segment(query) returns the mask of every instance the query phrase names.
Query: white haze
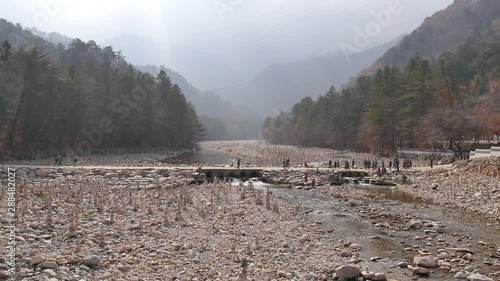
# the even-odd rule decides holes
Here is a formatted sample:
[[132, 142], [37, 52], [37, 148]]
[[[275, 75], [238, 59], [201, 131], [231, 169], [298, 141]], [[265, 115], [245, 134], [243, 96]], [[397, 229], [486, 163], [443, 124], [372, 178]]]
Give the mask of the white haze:
[[[270, 64], [326, 55], [337, 51], [341, 42], [352, 44], [357, 27], [363, 29], [373, 18], [372, 13], [385, 9], [391, 0], [153, 0], [142, 1], [121, 0], [3, 0], [0, 17], [25, 26], [33, 26], [42, 31], [59, 33], [84, 40], [94, 40], [103, 45], [112, 45], [119, 50], [134, 64], [162, 64], [179, 72], [198, 88], [213, 90], [231, 95], [226, 89], [250, 81], [255, 74]], [[389, 24], [370, 40], [370, 46], [375, 46], [391, 40], [418, 27], [425, 18], [451, 4], [452, 0], [400, 0], [403, 11], [393, 16]], [[49, 7], [49, 20], [45, 21], [36, 18], [37, 13], [45, 11], [43, 7]], [[222, 12], [221, 7], [231, 7]], [[218, 5], [219, 10], [213, 7]]]

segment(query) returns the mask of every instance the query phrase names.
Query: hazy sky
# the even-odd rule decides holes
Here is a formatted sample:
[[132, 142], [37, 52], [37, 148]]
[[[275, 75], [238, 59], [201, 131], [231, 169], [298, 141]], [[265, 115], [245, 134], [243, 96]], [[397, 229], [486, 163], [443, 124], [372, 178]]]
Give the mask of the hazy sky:
[[230, 83], [239, 83], [252, 77], [257, 71], [270, 64], [323, 55], [338, 50], [342, 43], [354, 45], [356, 30], [364, 30], [375, 22], [374, 13], [379, 13], [395, 3], [399, 12], [391, 14], [389, 22], [369, 36], [369, 44], [366, 48], [384, 43], [413, 30], [427, 17], [451, 4], [454, 0], [141, 0], [1, 0], [0, 17], [27, 26], [34, 26], [41, 31], [50, 32], [55, 31], [73, 38], [79, 38], [85, 41], [94, 40], [99, 44], [111, 44], [120, 51], [134, 64], [163, 64], [178, 71], [199, 87], [205, 89], [219, 89]]
[[[255, 41], [262, 40], [271, 47], [278, 44], [285, 48], [296, 49], [309, 48], [313, 51], [326, 51], [331, 49], [330, 44], [340, 41], [351, 41], [356, 27], [363, 29], [373, 18], [371, 13], [386, 9], [391, 0], [146, 0], [140, 1], [120, 0], [3, 0], [0, 16], [14, 22], [20, 22], [24, 25], [33, 25], [43, 31], [55, 31], [73, 37], [78, 37], [85, 40], [93, 39], [101, 43], [123, 33], [136, 34], [156, 40], [164, 40], [188, 45], [209, 43], [230, 42], [230, 38], [251, 38]], [[391, 24], [384, 28], [373, 42], [383, 42], [391, 39], [418, 26], [426, 16], [449, 5], [453, 0], [400, 0], [403, 11], [398, 14], [392, 15]], [[44, 17], [41, 13], [49, 16]]]

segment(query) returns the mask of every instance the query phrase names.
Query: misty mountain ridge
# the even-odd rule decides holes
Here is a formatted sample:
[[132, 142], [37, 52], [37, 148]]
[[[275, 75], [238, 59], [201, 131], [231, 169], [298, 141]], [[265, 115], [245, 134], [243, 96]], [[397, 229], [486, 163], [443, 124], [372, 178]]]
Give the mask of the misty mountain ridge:
[[196, 107], [198, 112], [201, 114], [213, 117], [222, 118], [230, 118], [238, 120], [250, 117], [252, 115], [244, 113], [249, 111], [242, 108], [236, 107], [232, 104], [211, 91], [202, 91], [194, 86], [181, 74], [164, 66], [148, 65], [143, 66], [139, 65], [134, 65], [135, 68], [139, 70], [155, 76], [162, 70], [166, 72], [168, 77], [170, 78], [173, 84], [177, 84], [188, 98]]
[[[264, 115], [285, 111], [291, 107], [295, 102], [305, 96], [311, 96], [315, 97], [326, 92], [332, 85], [340, 87], [348, 82], [350, 78], [355, 76], [364, 68], [372, 63], [389, 49], [395, 45], [401, 37], [379, 46], [373, 47], [358, 53], [350, 54], [348, 59], [338, 48], [323, 56], [317, 56], [306, 59], [298, 60], [290, 62], [271, 65], [266, 67], [261, 71], [248, 83], [233, 89], [236, 97], [233, 102], [247, 105], [257, 112]], [[254, 97], [252, 99], [244, 98], [250, 96]]]
[[403, 38], [398, 44], [389, 50], [371, 66], [362, 71], [362, 75], [366, 75], [373, 74], [377, 69], [386, 65], [401, 66], [405, 65], [409, 59], [418, 54], [420, 56], [424, 58], [429, 58], [438, 55], [447, 50], [452, 50], [461, 44], [469, 40], [489, 42], [500, 42], [500, 1], [494, 0], [467, 1], [463, 0], [456, 0], [445, 9], [435, 13], [430, 17], [426, 18], [424, 22], [416, 29], [408, 35]]

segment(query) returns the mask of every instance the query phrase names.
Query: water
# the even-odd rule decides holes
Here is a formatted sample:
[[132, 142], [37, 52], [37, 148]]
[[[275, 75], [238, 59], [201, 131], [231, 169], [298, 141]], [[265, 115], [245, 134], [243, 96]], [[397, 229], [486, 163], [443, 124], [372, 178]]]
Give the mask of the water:
[[[321, 222], [319, 226], [329, 235], [363, 245], [360, 257], [365, 261], [369, 261], [370, 257], [379, 256], [397, 261], [411, 261], [415, 253], [403, 250], [407, 247], [418, 244], [423, 248], [431, 248], [435, 253], [437, 248], [446, 246], [429, 246], [426, 240], [415, 240], [411, 238], [417, 235], [423, 236], [423, 230], [393, 231], [375, 226], [372, 220], [363, 216], [354, 208], [348, 206], [337, 200], [301, 190], [282, 188], [251, 179], [254, 188], [262, 190], [269, 190], [277, 197], [292, 204], [300, 206], [302, 210], [307, 210], [304, 215], [307, 220]], [[497, 226], [485, 227], [487, 221], [483, 220], [472, 214], [465, 214], [458, 210], [454, 210], [436, 205], [411, 195], [397, 188], [368, 185], [357, 185], [353, 187], [363, 189], [375, 194], [383, 195], [385, 199], [378, 200], [372, 205], [385, 207], [400, 213], [413, 213], [420, 219], [443, 222], [451, 234], [446, 240], [461, 236], [466, 237], [473, 237], [475, 241], [482, 240], [498, 246], [500, 242], [500, 230]], [[219, 152], [200, 151], [184, 154], [168, 160], [178, 162], [168, 162], [186, 164], [201, 163], [207, 165], [226, 165], [231, 162], [226, 156]], [[479, 264], [486, 251], [474, 243], [469, 247], [476, 251], [475, 257]], [[431, 280], [448, 280], [449, 274], [437, 270], [432, 275]], [[392, 270], [391, 276], [406, 280], [407, 276], [401, 275], [403, 271], [382, 267], [382, 271]], [[468, 238], [448, 246], [467, 246]], [[367, 263], [371, 266], [387, 267], [383, 263]], [[239, 179], [233, 179], [233, 184], [240, 184]], [[243, 185], [249, 185], [248, 181]]]
[[226, 156], [223, 153], [204, 150], [199, 150], [199, 151], [183, 153], [173, 157], [166, 158], [160, 161], [163, 163], [174, 164], [184, 164], [188, 165], [191, 164], [214, 165], [226, 165], [230, 164], [231, 160]]

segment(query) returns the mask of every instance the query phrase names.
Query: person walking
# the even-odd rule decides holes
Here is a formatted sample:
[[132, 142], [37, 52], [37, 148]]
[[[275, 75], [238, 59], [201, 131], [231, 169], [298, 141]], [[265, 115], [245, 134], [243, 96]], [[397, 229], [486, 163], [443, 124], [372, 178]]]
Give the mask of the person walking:
[[306, 184], [308, 180], [308, 174], [309, 173], [305, 172], [304, 177]]
[[285, 162], [287, 163], [285, 163], [286, 167], [290, 167], [290, 159], [287, 157]]
[[433, 168], [433, 159], [431, 159], [430, 162], [430, 167]]
[[77, 164], [78, 158], [76, 157], [74, 157], [73, 162], [73, 166], [76, 166]]
[[312, 186], [314, 189], [315, 185], [316, 182], [314, 177], [312, 180]]
[[239, 157], [237, 160], [237, 168], [240, 168], [241, 160]]
[[332, 160], [329, 160], [328, 164], [328, 168], [332, 168]]

